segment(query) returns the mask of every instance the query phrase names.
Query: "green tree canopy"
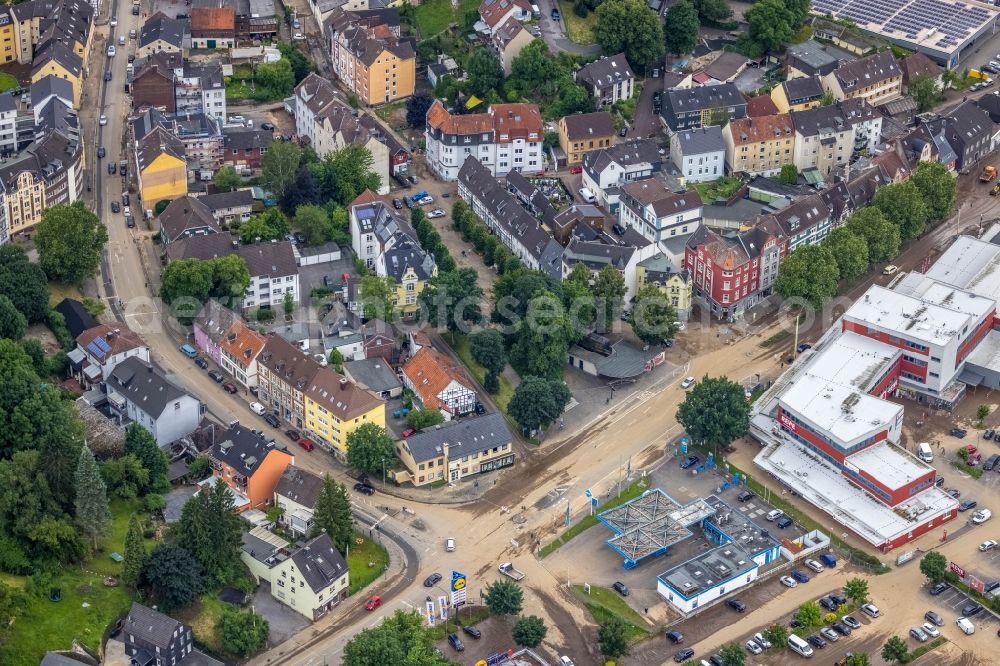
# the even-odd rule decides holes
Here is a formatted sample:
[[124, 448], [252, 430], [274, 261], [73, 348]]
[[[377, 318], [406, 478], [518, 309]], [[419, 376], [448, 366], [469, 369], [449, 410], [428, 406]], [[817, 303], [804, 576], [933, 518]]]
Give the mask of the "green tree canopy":
[[137, 423], [131, 423], [126, 429], [124, 448], [125, 453], [133, 455], [139, 460], [148, 473], [148, 485], [139, 489], [139, 493], [144, 495], [149, 492], [163, 493], [167, 491], [169, 487], [167, 478], [168, 462], [166, 455], [159, 447], [153, 435], [142, 426]]
[[444, 417], [440, 411], [436, 409], [416, 409], [409, 412], [406, 417], [406, 422], [409, 427], [419, 430], [427, 429], [444, 422]]
[[189, 604], [203, 591], [204, 587], [201, 564], [185, 549], [177, 545], [168, 543], [159, 545], [150, 554], [140, 575], [140, 585], [155, 597], [165, 611], [176, 610]]
[[440, 273], [430, 280], [429, 285], [422, 290], [418, 298], [420, 303], [426, 308], [429, 323], [436, 327], [445, 327], [450, 331], [465, 331], [482, 321], [483, 316], [481, 308], [484, 293], [477, 283], [477, 274], [475, 269], [466, 267], [451, 271]]
[[314, 513], [314, 533], [325, 531], [340, 553], [346, 556], [354, 532], [350, 498], [344, 485], [325, 475], [324, 484], [316, 503]]
[[801, 625], [807, 628], [819, 627], [822, 623], [822, 609], [816, 601], [810, 601], [801, 605], [796, 612], [795, 617]]
[[17, 310], [31, 323], [45, 320], [48, 314], [48, 298], [47, 277], [40, 266], [30, 262], [23, 248], [17, 245], [7, 244], [0, 247], [0, 294], [8, 297]]
[[630, 648], [627, 633], [627, 627], [624, 621], [616, 615], [612, 615], [600, 624], [598, 632], [598, 644], [602, 654], [609, 659], [617, 659], [630, 653]]
[[433, 650], [432, 639], [425, 628], [421, 616], [413, 611], [407, 612], [398, 609], [393, 615], [388, 617], [378, 626], [366, 629], [352, 637], [344, 647], [343, 666], [384, 666], [388, 664], [398, 664], [402, 666], [447, 666], [450, 662]]
[[239, 231], [240, 242], [246, 245], [274, 240], [283, 240], [288, 234], [290, 230], [288, 219], [277, 207], [268, 208], [241, 224]]
[[90, 541], [93, 548], [97, 548], [98, 539], [109, 532], [111, 517], [105, 485], [93, 454], [87, 446], [81, 447], [79, 462], [76, 472], [76, 496], [74, 508], [76, 521], [81, 531]]
[[675, 323], [677, 319], [677, 313], [666, 294], [655, 284], [649, 283], [639, 288], [635, 297], [635, 303], [629, 313], [629, 320], [634, 332], [639, 339], [648, 344], [656, 344], [675, 336], [678, 328]]
[[307, 244], [311, 246], [320, 245], [330, 239], [331, 229], [330, 219], [325, 208], [317, 205], [300, 205], [295, 210], [295, 225], [306, 237]]
[[730, 24], [733, 16], [733, 11], [724, 0], [699, 0], [694, 3], [700, 19], [704, 24], [717, 27]]
[[624, 297], [627, 292], [624, 275], [616, 268], [608, 263], [597, 274], [593, 287], [597, 309], [597, 323], [599, 331], [610, 331], [615, 322], [620, 318], [623, 309]]
[[183, 323], [190, 324], [208, 298], [215, 298], [224, 304], [238, 305], [250, 284], [250, 276], [244, 260], [238, 254], [206, 260], [194, 259], [184, 259], [172, 261], [162, 273], [161, 278], [160, 296], [164, 302], [170, 305], [173, 315]]
[[749, 425], [750, 404], [746, 399], [743, 387], [725, 377], [709, 378], [707, 375], [690, 390], [677, 410], [677, 419], [684, 427], [695, 444], [716, 447], [727, 445], [747, 432]]
[[957, 180], [944, 165], [938, 162], [920, 162], [912, 174], [909, 181], [913, 184], [920, 193], [927, 209], [927, 220], [929, 224], [935, 225], [944, 221], [950, 216], [955, 204], [957, 193]]
[[394, 448], [392, 439], [383, 427], [370, 422], [361, 425], [347, 436], [347, 463], [355, 469], [371, 474], [381, 474], [383, 469], [387, 469], [391, 467], [394, 461]]
[[571, 397], [571, 393], [565, 383], [559, 379], [548, 379], [529, 375], [523, 376], [508, 406], [508, 413], [526, 432], [545, 427], [561, 416], [565, 407]]
[[839, 270], [839, 278], [843, 280], [852, 280], [864, 274], [869, 265], [867, 241], [862, 237], [858, 236], [846, 227], [839, 227], [830, 232], [823, 243], [833, 254]]
[[940, 102], [944, 100], [944, 96], [937, 82], [936, 77], [929, 75], [920, 75], [911, 80], [908, 87], [908, 93], [917, 102], [917, 109], [920, 114], [931, 110]]
[[124, 559], [120, 578], [125, 585], [133, 586], [138, 583], [148, 555], [145, 549], [142, 530], [137, 516], [133, 515], [130, 520], [124, 544]]
[[295, 74], [290, 61], [284, 57], [272, 63], [267, 62], [256, 65], [254, 78], [256, 86], [267, 89], [272, 97], [284, 98], [291, 95], [296, 83]]
[[216, 630], [219, 634], [223, 648], [228, 652], [239, 657], [249, 657], [260, 651], [265, 645], [268, 637], [269, 627], [268, 621], [250, 609], [240, 609], [226, 604], [216, 623]]
[[500, 62], [491, 48], [473, 49], [472, 54], [466, 59], [465, 70], [467, 78], [467, 85], [469, 92], [485, 100], [492, 94], [498, 94], [499, 89], [504, 80], [504, 73]]
[[242, 186], [242, 178], [236, 172], [233, 166], [226, 165], [217, 170], [213, 178], [213, 184], [219, 192], [231, 192]]
[[543, 620], [540, 617], [533, 615], [521, 617], [514, 625], [511, 632], [513, 640], [516, 644], [531, 648], [537, 647], [544, 639], [547, 633], [547, 628]]
[[855, 652], [846, 656], [843, 663], [843, 666], [872, 666], [869, 655], [863, 653]]
[[799, 174], [795, 164], [787, 164], [782, 166], [778, 178], [779, 182], [789, 185], [794, 185], [798, 182]]
[[519, 327], [519, 334], [510, 350], [509, 356], [511, 365], [523, 376], [530, 375], [555, 379], [561, 378], [568, 360], [568, 348], [580, 335], [563, 308], [561, 303], [555, 295], [542, 293], [530, 300], [526, 318]]
[[919, 567], [921, 572], [930, 582], [935, 583], [941, 582], [946, 578], [946, 574], [948, 570], [948, 561], [946, 557], [937, 551], [929, 551], [922, 557]]
[[323, 205], [323, 198], [317, 181], [311, 169], [306, 165], [300, 165], [293, 181], [287, 187], [280, 200], [280, 205], [285, 214], [294, 214], [300, 205]]
[[885, 216], [888, 220], [899, 227], [902, 240], [907, 241], [919, 237], [925, 230], [929, 215], [927, 206], [920, 191], [912, 181], [907, 182], [885, 185], [877, 189], [873, 203]]
[[407, 99], [406, 108], [406, 115], [407, 123], [409, 127], [422, 130], [426, 125], [426, 115], [434, 101], [433, 96], [425, 92], [418, 92]]
[[769, 626], [762, 632], [764, 637], [771, 643], [774, 648], [779, 649], [783, 649], [787, 647], [788, 643], [788, 628], [782, 624], [775, 623]]
[[895, 635], [890, 637], [884, 645], [880, 653], [882, 658], [889, 663], [904, 663], [907, 659], [909, 652], [906, 640], [899, 636]]
[[483, 595], [484, 601], [492, 614], [497, 615], [515, 615], [521, 612], [523, 605], [523, 592], [520, 586], [512, 580], [500, 579], [487, 584]]
[[778, 278], [775, 283], [775, 290], [785, 299], [800, 298], [818, 307], [831, 298], [836, 295], [840, 270], [832, 251], [824, 245], [803, 245], [795, 249], [780, 262]]
[[262, 173], [261, 177], [264, 187], [279, 198], [283, 197], [287, 190], [297, 178], [302, 152], [301, 148], [295, 142], [276, 141], [269, 147], [267, 152], [261, 159]]
[[665, 47], [669, 53], [678, 55], [691, 53], [696, 48], [700, 25], [697, 12], [693, 4], [687, 0], [680, 0], [669, 8], [666, 13], [663, 31], [665, 36]]
[[0, 293], [0, 338], [19, 340], [23, 337], [27, 329], [28, 323], [24, 315], [19, 311], [11, 300], [6, 296]]
[[382, 277], [375, 275], [366, 275], [361, 278], [360, 296], [363, 315], [365, 319], [381, 319], [389, 321], [395, 311], [396, 285], [395, 280], [389, 276]]
[[790, 42], [799, 26], [801, 18], [788, 8], [783, 0], [760, 0], [751, 7], [744, 15], [749, 27], [749, 38], [766, 51], [773, 51], [780, 50], [786, 44]]
[[890, 222], [878, 207], [869, 206], [860, 209], [849, 217], [845, 226], [846, 229], [865, 240], [868, 250], [868, 259], [871, 264], [875, 264], [895, 258], [899, 253], [901, 242], [900, 230], [898, 226]]
[[78, 284], [95, 273], [104, 247], [108, 239], [107, 230], [95, 214], [84, 206], [82, 200], [71, 204], [53, 206], [45, 209], [35, 232], [35, 241], [39, 256], [40, 265], [50, 279], [74, 284]]
[[328, 155], [321, 161], [311, 166], [314, 175], [324, 200], [331, 200], [341, 206], [346, 206], [366, 190], [377, 192], [381, 184], [381, 179], [374, 170], [374, 160], [370, 151], [363, 144], [351, 143]]
[[242, 540], [242, 521], [236, 512], [232, 494], [225, 484], [219, 483], [193, 496], [184, 504], [180, 520], [172, 531], [177, 543], [199, 562], [207, 580], [214, 585], [223, 585], [232, 581], [242, 567], [240, 559]]
[[853, 577], [847, 581], [844, 587], [844, 593], [846, 597], [859, 606], [867, 602], [869, 591], [868, 584], [865, 579], [858, 577]]
[[719, 652], [723, 666], [745, 666], [745, 653], [742, 647], [736, 643], [728, 643]]
[[657, 13], [652, 10], [641, 0], [604, 0], [596, 10], [595, 36], [605, 53], [613, 54], [623, 52], [630, 65], [639, 72], [644, 72], [660, 63], [664, 55], [665, 49], [664, 32]]

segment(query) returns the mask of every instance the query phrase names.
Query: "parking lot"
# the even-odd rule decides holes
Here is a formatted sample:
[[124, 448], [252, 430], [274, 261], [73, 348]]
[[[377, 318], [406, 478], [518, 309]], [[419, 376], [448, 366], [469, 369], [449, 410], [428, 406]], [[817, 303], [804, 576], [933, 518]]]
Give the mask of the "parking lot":
[[[945, 621], [946, 626], [950, 625], [954, 629], [954, 623], [957, 618], [963, 615], [963, 608], [968, 605], [978, 603], [970, 599], [964, 592], [953, 587], [936, 596], [931, 596], [928, 591], [927, 598], [929, 603], [927, 609], [920, 609], [920, 622], [913, 621], [916, 625], [922, 623], [923, 613], [927, 610], [934, 610], [941, 614]], [[976, 626], [976, 631], [996, 632], [1000, 626], [1000, 621], [989, 609], [985, 608], [971, 619]]]

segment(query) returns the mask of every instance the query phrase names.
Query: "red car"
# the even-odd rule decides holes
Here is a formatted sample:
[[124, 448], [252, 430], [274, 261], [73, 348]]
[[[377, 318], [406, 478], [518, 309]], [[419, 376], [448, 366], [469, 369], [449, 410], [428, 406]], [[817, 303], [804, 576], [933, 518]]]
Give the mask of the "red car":
[[381, 600], [380, 596], [376, 595], [368, 600], [365, 607], [367, 611], [372, 611], [378, 608], [381, 604]]
[[305, 451], [309, 452], [313, 450], [315, 445], [312, 441], [306, 438], [301, 438], [297, 440], [298, 445], [304, 449]]
[[410, 427], [410, 428], [405, 429], [402, 434], [403, 438], [409, 437], [416, 433], [418, 429], [414, 428]]
[[222, 388], [227, 392], [231, 394], [236, 394], [238, 390], [236, 386], [232, 383], [225, 383]]
[[577, 165], [579, 166], [574, 166], [569, 169], [569, 173], [574, 175], [582, 173], [582, 166]]

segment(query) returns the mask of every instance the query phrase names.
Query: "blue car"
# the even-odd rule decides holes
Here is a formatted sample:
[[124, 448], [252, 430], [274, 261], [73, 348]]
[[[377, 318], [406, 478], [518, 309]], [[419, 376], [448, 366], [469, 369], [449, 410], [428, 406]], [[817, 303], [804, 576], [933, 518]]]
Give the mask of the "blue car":
[[798, 569], [792, 569], [790, 576], [794, 579], [799, 583], [805, 583], [809, 582], [810, 578], [808, 575]]
[[693, 466], [698, 464], [700, 462], [700, 458], [695, 455], [691, 455], [681, 462], [680, 467], [682, 469], [687, 469]]

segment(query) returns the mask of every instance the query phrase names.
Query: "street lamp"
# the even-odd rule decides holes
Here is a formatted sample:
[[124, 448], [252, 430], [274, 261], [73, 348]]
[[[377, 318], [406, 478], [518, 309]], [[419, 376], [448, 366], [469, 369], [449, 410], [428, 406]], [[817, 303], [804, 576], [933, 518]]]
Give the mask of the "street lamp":
[[385, 465], [386, 459], [382, 457], [381, 461], [382, 471], [382, 478], [383, 492], [385, 488]]

